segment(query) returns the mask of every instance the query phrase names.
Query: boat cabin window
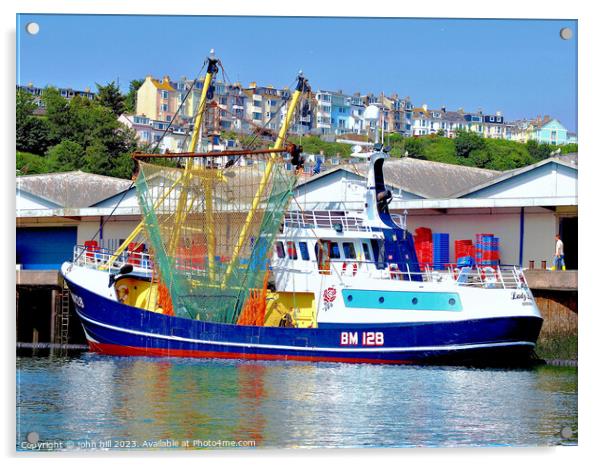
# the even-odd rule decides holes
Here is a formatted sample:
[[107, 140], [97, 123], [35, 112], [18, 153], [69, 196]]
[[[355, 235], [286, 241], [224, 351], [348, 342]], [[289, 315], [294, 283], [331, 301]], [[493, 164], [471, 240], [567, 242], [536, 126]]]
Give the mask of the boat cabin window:
[[365, 256], [365, 260], [367, 261], [371, 261], [372, 260], [372, 256], [370, 252], [370, 248], [367, 242], [362, 242], [363, 251]]
[[343, 242], [343, 249], [345, 258], [350, 259], [356, 259], [356, 254], [354, 244], [351, 242]]
[[309, 254], [308, 246], [306, 242], [299, 242], [299, 248], [302, 260], [307, 261], [310, 259]]
[[277, 241], [275, 247], [277, 256], [280, 258], [285, 258], [285, 254], [283, 242], [281, 241]]
[[318, 270], [320, 274], [330, 275], [330, 258], [329, 254], [331, 250], [330, 245], [330, 241], [326, 240], [318, 240], [316, 243], [315, 248]]
[[383, 269], [386, 267], [385, 260], [385, 247], [384, 240], [379, 240], [371, 239], [371, 244], [374, 255], [375, 260], [377, 269]]
[[340, 259], [341, 255], [339, 246], [337, 242], [330, 242], [330, 246], [329, 255], [331, 259]]
[[298, 257], [296, 248], [295, 243], [294, 241], [287, 241], [287, 253], [289, 258], [293, 260], [297, 260]]

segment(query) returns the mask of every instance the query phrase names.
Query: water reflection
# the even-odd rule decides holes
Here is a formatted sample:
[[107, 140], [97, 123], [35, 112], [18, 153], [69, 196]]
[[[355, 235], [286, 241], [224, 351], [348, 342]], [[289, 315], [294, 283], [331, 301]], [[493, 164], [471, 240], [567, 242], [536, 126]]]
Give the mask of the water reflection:
[[260, 447], [330, 446], [550, 445], [561, 443], [560, 428], [567, 426], [577, 431], [577, 370], [544, 367], [531, 370], [480, 370], [461, 368], [411, 367], [273, 362], [212, 361], [179, 359], [113, 358], [84, 353], [72, 358], [18, 358], [18, 442], [30, 431], [39, 432], [42, 440], [134, 440], [139, 443], [161, 439], [229, 441], [251, 440]]

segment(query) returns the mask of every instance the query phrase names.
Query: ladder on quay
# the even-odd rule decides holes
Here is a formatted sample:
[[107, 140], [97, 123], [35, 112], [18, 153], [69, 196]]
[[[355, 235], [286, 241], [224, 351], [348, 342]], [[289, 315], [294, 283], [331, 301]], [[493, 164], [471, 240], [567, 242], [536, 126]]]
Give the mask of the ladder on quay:
[[57, 342], [63, 350], [68, 343], [69, 333], [70, 309], [70, 293], [66, 284], [63, 284], [61, 291], [59, 308], [56, 317], [57, 338]]

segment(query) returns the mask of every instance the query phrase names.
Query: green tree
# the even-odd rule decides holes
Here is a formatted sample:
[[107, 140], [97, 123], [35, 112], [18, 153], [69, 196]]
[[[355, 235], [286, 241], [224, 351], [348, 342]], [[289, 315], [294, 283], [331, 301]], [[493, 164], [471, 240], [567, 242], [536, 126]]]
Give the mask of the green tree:
[[468, 158], [472, 152], [477, 150], [481, 150], [485, 148], [484, 138], [478, 134], [470, 131], [464, 131], [462, 130], [457, 132], [454, 142], [455, 147], [456, 151], [456, 155], [461, 158]]
[[564, 154], [573, 153], [577, 153], [578, 151], [578, 144], [576, 143], [569, 143], [562, 146], [561, 147], [561, 153]]
[[17, 151], [22, 151], [40, 155], [44, 154], [52, 142], [49, 125], [44, 118], [34, 116], [33, 113], [37, 106], [34, 101], [34, 97], [26, 91], [19, 89], [16, 96], [16, 147]]
[[409, 157], [420, 159], [426, 159], [425, 152], [425, 141], [421, 138], [407, 138], [405, 142], [405, 148], [404, 146], [405, 151]]
[[453, 140], [445, 137], [437, 136], [430, 136], [423, 139], [425, 143], [424, 150], [424, 158], [431, 161], [453, 164], [459, 163], [456, 157], [455, 145]]
[[537, 161], [543, 160], [550, 157], [551, 152], [558, 148], [544, 143], [539, 143], [534, 140], [528, 140], [526, 144], [527, 150], [533, 159]]
[[48, 152], [48, 166], [53, 171], [71, 171], [81, 169], [85, 167], [84, 150], [80, 144], [69, 140], [63, 140], [63, 141], [51, 148]]
[[48, 159], [39, 155], [26, 152], [22, 152], [16, 151], [16, 167], [18, 175], [36, 174], [47, 173], [49, 170], [48, 163]]
[[508, 170], [517, 168], [531, 164], [536, 162], [527, 150], [525, 145], [514, 141], [501, 140], [495, 139], [485, 139], [486, 148], [489, 153], [489, 160], [485, 167], [496, 170]]
[[96, 84], [98, 92], [97, 93], [96, 99], [99, 104], [111, 110], [116, 116], [120, 116], [126, 110], [126, 98], [121, 93], [117, 85], [113, 81], [104, 86], [97, 83]]
[[130, 81], [128, 93], [126, 94], [124, 103], [125, 107], [125, 111], [128, 113], [136, 113], [137, 97], [137, 92], [144, 82], [144, 79], [135, 79]]
[[[137, 148], [135, 132], [121, 124], [113, 111], [99, 102], [77, 96], [69, 101], [62, 99], [54, 89], [48, 89], [44, 95], [48, 106], [47, 115], [53, 135], [63, 144], [72, 143], [78, 145], [79, 149], [73, 145], [67, 145], [68, 152], [64, 147], [60, 147], [57, 155], [54, 151], [52, 166], [54, 170], [68, 170], [77, 169], [111, 176], [130, 177], [133, 169], [133, 163], [130, 158], [130, 154]], [[76, 161], [69, 158], [68, 153], [76, 154], [80, 158]]]

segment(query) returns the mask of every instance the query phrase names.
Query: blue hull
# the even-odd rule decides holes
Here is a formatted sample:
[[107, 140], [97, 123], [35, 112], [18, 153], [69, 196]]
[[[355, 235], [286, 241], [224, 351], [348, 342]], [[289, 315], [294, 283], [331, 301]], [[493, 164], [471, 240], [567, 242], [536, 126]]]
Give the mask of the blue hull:
[[402, 323], [391, 325], [332, 325], [311, 329], [246, 326], [197, 321], [159, 314], [128, 306], [93, 293], [67, 280], [79, 316], [88, 339], [91, 350], [107, 354], [128, 355], [256, 359], [270, 360], [275, 359], [314, 361], [332, 361], [400, 364], [520, 364], [529, 361], [542, 324], [542, 318], [535, 317], [488, 318], [455, 322]]

